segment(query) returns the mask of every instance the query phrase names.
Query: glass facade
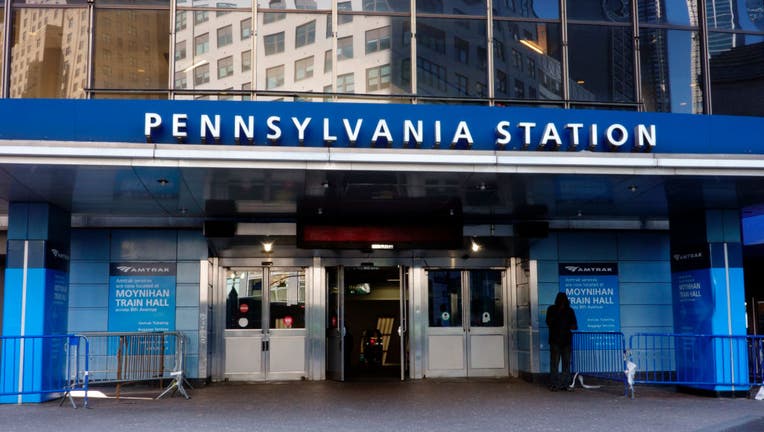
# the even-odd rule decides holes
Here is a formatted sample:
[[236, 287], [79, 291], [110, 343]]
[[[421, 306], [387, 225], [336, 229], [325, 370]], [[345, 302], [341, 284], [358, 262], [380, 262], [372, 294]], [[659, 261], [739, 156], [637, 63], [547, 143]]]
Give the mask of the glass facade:
[[694, 0], [690, 1], [630, 0], [403, 0], [105, 0], [83, 1], [10, 0], [3, 3], [0, 18], [2, 85], [0, 96], [12, 98], [130, 98], [414, 102], [473, 103], [491, 105], [534, 105], [690, 113], [764, 115], [764, 108], [753, 101], [747, 107], [730, 101], [764, 85], [764, 0]]

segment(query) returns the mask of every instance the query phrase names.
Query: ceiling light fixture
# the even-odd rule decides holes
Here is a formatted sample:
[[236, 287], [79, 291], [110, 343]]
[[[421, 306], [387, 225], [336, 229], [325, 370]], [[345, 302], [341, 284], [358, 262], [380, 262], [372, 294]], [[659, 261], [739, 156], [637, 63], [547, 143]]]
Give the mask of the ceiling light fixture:
[[164, 178], [159, 178], [161, 179], [157, 179], [157, 183], [158, 183], [162, 186], [169, 184], [169, 182], [168, 180]]
[[638, 188], [637, 186], [632, 184], [628, 186], [628, 190], [631, 192], [636, 192]]
[[471, 241], [471, 251], [477, 253], [475, 252], [479, 252], [482, 248], [482, 246], [473, 239]]
[[268, 241], [270, 242], [262, 242], [263, 252], [266, 253], [271, 253], [273, 250], [273, 241]]

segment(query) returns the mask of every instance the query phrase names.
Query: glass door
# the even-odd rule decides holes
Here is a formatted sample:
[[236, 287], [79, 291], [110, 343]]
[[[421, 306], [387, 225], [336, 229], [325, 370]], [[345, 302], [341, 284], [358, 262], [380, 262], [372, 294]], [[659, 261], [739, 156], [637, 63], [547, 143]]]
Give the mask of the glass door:
[[226, 284], [227, 293], [225, 343], [225, 376], [231, 380], [299, 379], [305, 376], [306, 365], [305, 352], [305, 271], [301, 268], [283, 268], [262, 267], [256, 268], [229, 269]]
[[399, 266], [400, 304], [399, 309], [400, 324], [398, 328], [398, 332], [400, 339], [400, 379], [405, 380], [408, 374], [408, 368], [409, 348], [408, 319], [409, 293], [409, 280], [410, 272], [408, 267], [403, 266]]
[[327, 306], [326, 341], [326, 371], [327, 379], [338, 381], [344, 381], [345, 377], [345, 345], [344, 341], [346, 334], [344, 312], [344, 280], [342, 266], [326, 267]]
[[506, 359], [505, 290], [505, 272], [498, 270], [429, 270], [428, 275], [428, 301], [427, 376], [506, 376], [508, 372]]

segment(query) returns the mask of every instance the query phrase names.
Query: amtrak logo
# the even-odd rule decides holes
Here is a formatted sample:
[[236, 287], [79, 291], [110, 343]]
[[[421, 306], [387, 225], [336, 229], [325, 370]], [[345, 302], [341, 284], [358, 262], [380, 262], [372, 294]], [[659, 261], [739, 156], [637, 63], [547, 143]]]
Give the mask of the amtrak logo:
[[125, 265], [121, 265], [116, 267], [120, 272], [133, 274], [138, 273], [138, 274], [143, 273], [169, 273], [170, 271], [169, 267], [137, 267]]
[[68, 261], [70, 260], [70, 256], [69, 255], [59, 251], [58, 249], [51, 249], [51, 253], [54, 257]]
[[702, 252], [694, 252], [696, 253], [680, 254], [674, 254], [672, 258], [676, 261], [681, 261], [690, 259], [701, 258], [702, 256]]
[[597, 267], [593, 266], [585, 267], [569, 265], [564, 268], [571, 273], [581, 273], [604, 272], [612, 272], [614, 271], [612, 267], [604, 266], [606, 267]]

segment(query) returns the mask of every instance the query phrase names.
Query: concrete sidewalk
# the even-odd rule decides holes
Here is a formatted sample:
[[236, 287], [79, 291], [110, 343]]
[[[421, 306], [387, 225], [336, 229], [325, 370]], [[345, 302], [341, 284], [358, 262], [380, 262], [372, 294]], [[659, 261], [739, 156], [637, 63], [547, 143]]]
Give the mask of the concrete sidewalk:
[[300, 382], [257, 384], [220, 383], [190, 390], [190, 401], [178, 396], [157, 400], [149, 399], [159, 394], [161, 389], [141, 392], [127, 387], [121, 399], [90, 397], [90, 409], [73, 409], [67, 401], [61, 408], [58, 401], [41, 404], [20, 405], [0, 405], [0, 432], [26, 431], [189, 431], [439, 431], [659, 431], [670, 432], [693, 431], [764, 431], [764, 402], [743, 398], [715, 398], [676, 393], [673, 389], [638, 387], [636, 400], [624, 397], [622, 385], [610, 384], [598, 389], [577, 389], [572, 392], [550, 392], [544, 386], [515, 379], [467, 379], [439, 380], [429, 379], [406, 382]]

